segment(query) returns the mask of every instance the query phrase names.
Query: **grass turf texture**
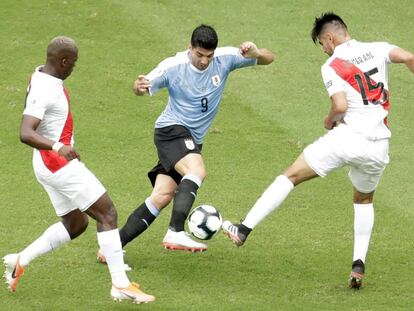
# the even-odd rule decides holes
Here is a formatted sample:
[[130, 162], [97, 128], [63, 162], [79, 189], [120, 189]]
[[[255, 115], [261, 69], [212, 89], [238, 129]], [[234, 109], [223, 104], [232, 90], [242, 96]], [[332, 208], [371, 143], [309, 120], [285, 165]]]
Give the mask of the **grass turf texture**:
[[[0, 110], [2, 125], [0, 133], [1, 186], [0, 255], [20, 250], [57, 220], [46, 194], [36, 182], [31, 169], [31, 150], [17, 141], [26, 84], [34, 66], [43, 63], [46, 45], [52, 37], [63, 34], [73, 37], [78, 43], [80, 55], [75, 71], [66, 83], [72, 98], [76, 144], [83, 160], [106, 186], [118, 209], [119, 223], [123, 224], [131, 210], [152, 191], [145, 175], [155, 162], [156, 153], [152, 142], [153, 122], [165, 106], [167, 95], [164, 91], [155, 97], [136, 98], [131, 91], [132, 82], [138, 74], [147, 72], [163, 59], [187, 47], [192, 29], [201, 22], [213, 25], [219, 33], [219, 45], [237, 45], [246, 40], [252, 40], [260, 47], [267, 47], [277, 54], [277, 62], [267, 67], [243, 69], [233, 73], [228, 81], [220, 112], [206, 141], [203, 152], [209, 175], [198, 196], [196, 204], [210, 203], [217, 207], [225, 218], [236, 220], [243, 216], [271, 181], [301, 153], [302, 148], [324, 133], [322, 121], [329, 107], [329, 102], [320, 77], [320, 66], [327, 58], [311, 41], [309, 35], [314, 17], [327, 10], [333, 10], [344, 18], [354, 39], [388, 41], [414, 52], [414, 10], [409, 0], [386, 3], [380, 1], [263, 1], [253, 4], [246, 1], [49, 1], [20, 1], [2, 0], [0, 7], [0, 37], [2, 44], [0, 64]], [[390, 124], [392, 128], [391, 161], [375, 196], [376, 221], [367, 263], [366, 287], [359, 291], [348, 290], [346, 282], [352, 259], [353, 235], [353, 216], [351, 186], [343, 169], [324, 179], [311, 181], [297, 188], [278, 211], [257, 227], [243, 248], [236, 249], [221, 234], [209, 243], [209, 252], [201, 254], [167, 252], [160, 246], [171, 214], [169, 207], [146, 233], [126, 247], [126, 260], [135, 270], [128, 275], [142, 284], [143, 289], [157, 297], [156, 303], [139, 307], [148, 310], [407, 310], [412, 308], [414, 217], [411, 188], [412, 179], [413, 129], [411, 123], [414, 76], [403, 66], [393, 65], [390, 70], [391, 104]], [[0, 310], [132, 310], [138, 307], [128, 303], [116, 304], [109, 299], [110, 281], [106, 268], [94, 263], [97, 246], [95, 228], [93, 220], [85, 234], [60, 250], [37, 259], [27, 268], [16, 293], [9, 293], [4, 285], [0, 290]]]

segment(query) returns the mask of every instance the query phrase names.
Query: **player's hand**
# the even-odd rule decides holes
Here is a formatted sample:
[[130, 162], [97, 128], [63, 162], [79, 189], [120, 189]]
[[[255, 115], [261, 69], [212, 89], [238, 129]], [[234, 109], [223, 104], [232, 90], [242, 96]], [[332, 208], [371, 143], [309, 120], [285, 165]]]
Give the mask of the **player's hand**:
[[324, 121], [324, 125], [325, 129], [330, 130], [342, 123], [345, 123], [343, 122], [345, 121], [341, 120], [334, 121], [330, 120], [327, 116]]
[[330, 130], [334, 128], [336, 124], [335, 125], [335, 121], [334, 123], [330, 118], [326, 117], [324, 121], [324, 125], [325, 129]]
[[258, 48], [257, 47], [253, 42], [247, 41], [240, 45], [240, 54], [246, 58], [256, 58], [258, 57], [260, 53]]
[[141, 96], [148, 92], [148, 90], [151, 86], [150, 81], [143, 75], [139, 75], [137, 80], [134, 83], [133, 90], [136, 95]]
[[80, 160], [80, 156], [77, 152], [74, 146], [68, 145], [64, 145], [58, 150], [59, 155], [63, 156], [66, 160], [70, 161], [74, 159], [76, 159]]

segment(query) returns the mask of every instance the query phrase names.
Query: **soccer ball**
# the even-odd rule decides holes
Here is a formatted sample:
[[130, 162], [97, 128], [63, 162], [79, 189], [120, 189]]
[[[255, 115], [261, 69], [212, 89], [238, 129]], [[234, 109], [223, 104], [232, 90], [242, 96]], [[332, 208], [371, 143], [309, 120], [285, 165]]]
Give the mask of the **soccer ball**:
[[197, 207], [193, 210], [189, 216], [188, 221], [188, 228], [192, 235], [199, 239], [204, 240], [208, 240], [215, 236], [220, 230], [223, 221], [222, 217], [216, 208], [210, 205], [202, 205]]

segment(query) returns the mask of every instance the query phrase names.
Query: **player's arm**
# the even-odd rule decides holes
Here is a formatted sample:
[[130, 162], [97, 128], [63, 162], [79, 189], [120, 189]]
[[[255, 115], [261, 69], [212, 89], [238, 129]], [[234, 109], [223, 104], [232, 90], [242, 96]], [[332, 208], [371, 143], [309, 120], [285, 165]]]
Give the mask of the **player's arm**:
[[389, 59], [390, 59], [392, 63], [403, 63], [407, 66], [410, 71], [414, 73], [414, 55], [411, 53], [401, 48], [397, 47], [396, 47], [389, 52]]
[[342, 91], [337, 93], [336, 93], [331, 96], [331, 108], [328, 115], [325, 119], [324, 123], [324, 127], [329, 130], [331, 130], [334, 126], [335, 128], [336, 123], [342, 121], [344, 115], [347, 110], [348, 106], [348, 103], [344, 92]]
[[273, 62], [274, 58], [274, 57], [273, 53], [269, 50], [265, 48], [257, 48], [257, 47], [253, 42], [247, 41], [248, 42], [243, 42], [240, 46], [240, 54], [246, 58], [256, 58], [257, 60], [257, 64], [262, 65], [267, 65]]
[[149, 88], [151, 87], [151, 84], [149, 80], [143, 75], [139, 75], [137, 80], [134, 82], [133, 89], [134, 93], [139, 96], [142, 96], [149, 92]]
[[55, 142], [44, 137], [38, 134], [36, 130], [39, 125], [41, 120], [35, 117], [28, 115], [23, 115], [20, 130], [20, 140], [24, 143], [39, 150], [53, 150], [57, 152], [67, 160], [69, 161], [80, 157], [73, 146], [69, 145], [64, 145], [60, 143]]

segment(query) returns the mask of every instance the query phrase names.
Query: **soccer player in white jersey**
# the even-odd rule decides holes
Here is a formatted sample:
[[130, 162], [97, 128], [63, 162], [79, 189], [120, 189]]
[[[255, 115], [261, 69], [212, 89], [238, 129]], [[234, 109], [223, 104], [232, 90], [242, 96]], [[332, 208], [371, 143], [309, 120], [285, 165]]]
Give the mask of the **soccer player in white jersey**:
[[351, 38], [346, 25], [341, 18], [333, 13], [326, 13], [315, 19], [312, 35], [315, 44], [318, 40], [325, 53], [331, 56], [322, 67], [322, 77], [332, 103], [330, 111], [324, 121], [324, 126], [329, 132], [305, 148], [303, 152], [290, 167], [269, 186], [248, 213], [242, 222], [234, 225], [228, 221], [223, 222], [223, 230], [236, 245], [242, 246], [252, 229], [257, 225], [283, 202], [294, 187], [300, 183], [318, 176], [324, 177], [332, 171], [345, 165], [350, 167], [349, 175], [354, 191], [354, 246], [352, 270], [349, 279], [349, 287], [360, 288], [365, 271], [365, 262], [374, 221], [373, 196], [382, 174], [389, 161], [388, 152], [389, 140], [391, 135], [386, 119], [389, 108], [389, 97], [387, 75], [387, 68], [389, 63], [403, 63], [414, 73], [414, 55], [396, 46], [384, 42], [362, 43]]
[[21, 124], [20, 137], [21, 141], [33, 148], [33, 164], [35, 176], [48, 194], [57, 215], [61, 217], [60, 221], [51, 226], [37, 239], [19, 253], [6, 255], [3, 259], [6, 269], [4, 276], [11, 291], [16, 291], [16, 286], [25, 269], [32, 260], [69, 242], [84, 232], [88, 224], [88, 215], [97, 221], [97, 237], [101, 250], [106, 257], [112, 281], [111, 296], [117, 300], [131, 300], [136, 303], [143, 303], [154, 301], [154, 297], [141, 291], [138, 284], [130, 282], [125, 272], [123, 254], [117, 224], [117, 212], [106, 190], [98, 180], [79, 159], [79, 155], [74, 147], [73, 130], [73, 122], [70, 110], [70, 99], [63, 82], [71, 73], [78, 58], [78, 49], [73, 39], [64, 36], [54, 38], [47, 47], [47, 60], [45, 65], [37, 67], [31, 78], [27, 93], [25, 107]]
[[168, 104], [155, 123], [155, 144], [158, 152], [159, 163], [147, 174], [154, 188], [151, 194], [136, 210], [132, 212], [124, 226], [120, 231], [122, 245], [124, 246], [144, 231], [167, 205], [174, 199], [170, 224], [163, 241], [164, 248], [172, 250], [186, 250], [194, 252], [207, 250], [207, 245], [192, 240], [184, 231], [184, 224], [194, 201], [198, 190], [206, 176], [206, 170], [201, 151], [201, 147], [205, 136], [218, 110], [226, 81], [230, 72], [236, 69], [249, 66], [270, 64], [273, 60], [273, 55], [268, 49], [259, 49], [251, 42], [243, 42], [239, 48], [229, 47], [217, 48], [218, 40], [216, 32], [211, 26], [201, 25], [193, 30], [189, 49], [164, 60], [156, 68], [146, 75], [140, 75], [134, 84], [134, 91], [136, 95], [141, 96], [148, 93], [153, 95], [163, 88], [167, 89], [169, 93]]

